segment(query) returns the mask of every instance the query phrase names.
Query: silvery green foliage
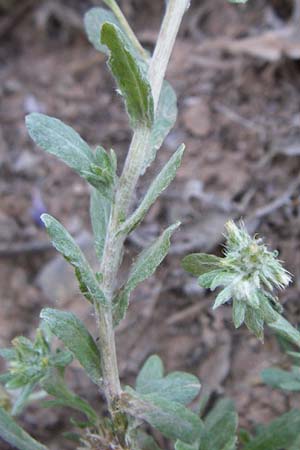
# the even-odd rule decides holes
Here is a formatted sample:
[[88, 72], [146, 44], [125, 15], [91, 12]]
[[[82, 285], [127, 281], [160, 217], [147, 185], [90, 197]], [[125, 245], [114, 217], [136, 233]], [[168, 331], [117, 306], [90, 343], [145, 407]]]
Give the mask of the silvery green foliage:
[[107, 46], [110, 51], [110, 56], [108, 61], [108, 65], [117, 82], [120, 91], [123, 96], [126, 107], [131, 123], [133, 129], [143, 125], [148, 127], [152, 126], [154, 118], [154, 109], [150, 83], [146, 77], [143, 70], [138, 61], [127, 47], [124, 34], [117, 25], [105, 22], [101, 29], [101, 43]]
[[130, 293], [143, 281], [150, 277], [166, 256], [169, 250], [171, 237], [175, 230], [179, 227], [180, 223], [179, 222], [169, 227], [148, 247], [141, 252], [131, 269], [126, 283], [116, 295], [113, 302], [114, 311], [113, 316], [115, 325], [118, 325], [120, 321], [124, 318], [129, 304]]
[[127, 387], [124, 399], [128, 413], [144, 420], [157, 429], [164, 435], [169, 438], [174, 440], [179, 439], [186, 443], [191, 444], [197, 439], [202, 425], [200, 418], [184, 406], [192, 401], [198, 394], [201, 386], [198, 379], [193, 375], [183, 372], [173, 372], [165, 376], [163, 364], [160, 358], [156, 355], [153, 355], [147, 359], [138, 375], [135, 390], [131, 388]]
[[277, 256], [277, 252], [268, 250], [262, 239], [257, 236], [251, 237], [242, 223], [238, 227], [233, 221], [229, 221], [226, 226], [224, 257], [202, 254], [191, 254], [184, 258], [182, 264], [185, 269], [192, 274], [198, 276], [198, 282], [202, 286], [213, 291], [217, 288], [222, 287], [213, 304], [213, 309], [217, 308], [227, 302], [232, 302], [232, 315], [234, 323], [237, 329], [243, 322], [258, 338], [263, 339], [263, 327], [265, 322], [278, 333], [283, 335], [299, 345], [300, 341], [300, 334], [281, 316], [282, 308], [274, 291], [285, 288], [291, 282], [291, 276], [283, 267]]
[[[0, 355], [8, 361], [9, 371], [0, 377], [9, 394], [13, 389], [21, 389], [20, 394], [11, 409], [9, 398], [0, 404], [0, 434], [6, 441], [20, 449], [40, 450], [45, 448], [27, 436], [11, 418], [9, 414], [18, 415], [36, 395], [48, 398], [41, 403], [42, 407], [67, 406], [84, 414], [86, 420], [79, 428], [90, 428], [104, 442], [112, 433], [112, 440], [118, 442], [118, 449], [125, 445], [124, 436], [130, 436], [130, 418], [139, 425], [143, 419], [171, 438], [192, 442], [198, 434], [200, 418], [184, 406], [198, 394], [200, 386], [196, 377], [180, 372], [176, 372], [160, 379], [153, 379], [152, 388], [142, 383], [142, 373], [133, 396], [136, 405], [127, 410], [124, 405], [115, 417], [101, 419], [102, 425], [97, 414], [87, 402], [68, 389], [64, 379], [64, 370], [74, 357], [92, 380], [101, 390], [107, 381], [102, 378], [102, 359], [101, 350], [83, 323], [72, 313], [46, 308], [41, 311], [41, 325], [49, 336], [59, 338], [66, 350], [51, 351], [51, 345], [42, 332], [38, 332], [34, 343], [23, 337], [17, 338], [12, 349], [3, 349]], [[94, 8], [85, 15], [85, 25], [89, 39], [97, 49], [108, 56], [108, 66], [117, 83], [118, 91], [123, 97], [132, 130], [150, 128], [149, 147], [140, 168], [142, 174], [155, 158], [156, 153], [174, 124], [177, 115], [176, 96], [171, 86], [164, 80], [157, 109], [154, 114], [152, 94], [148, 74], [149, 62], [146, 51], [142, 57], [114, 14], [101, 8]], [[117, 158], [113, 151], [108, 152], [100, 145], [94, 149], [73, 129], [58, 119], [34, 112], [25, 118], [29, 134], [36, 144], [48, 153], [57, 157], [91, 185], [90, 216], [95, 239], [95, 248], [100, 264], [103, 258], [118, 185], [117, 168]], [[73, 267], [83, 295], [97, 311], [110, 310], [117, 324], [124, 316], [128, 306], [130, 293], [140, 283], [153, 274], [168, 252], [171, 237], [179, 224], [171, 225], [147, 248], [137, 258], [130, 271], [124, 285], [115, 290], [113, 303], [108, 301], [102, 288], [103, 274], [94, 272], [73, 238], [60, 222], [48, 214], [44, 214], [42, 218], [53, 245]], [[181, 146], [153, 181], [139, 207], [120, 224], [116, 234], [126, 236], [140, 223], [151, 206], [172, 181], [181, 162], [185, 146]], [[149, 438], [143, 440], [144, 444], [149, 443]], [[7, 403], [9, 412], [3, 410]], [[113, 0], [108, 5], [115, 5]], [[134, 438], [130, 437], [134, 446]]]
[[[19, 415], [32, 400], [38, 398], [42, 407], [66, 406], [83, 414], [84, 421], [71, 420], [77, 431], [77, 448], [117, 448], [121, 450], [160, 450], [155, 440], [139, 428], [144, 422], [174, 442], [175, 450], [235, 450], [237, 443], [237, 415], [231, 402], [223, 399], [202, 418], [187, 406], [199, 396], [200, 384], [196, 376], [180, 371], [165, 374], [161, 359], [155, 355], [149, 357], [139, 372], [134, 388], [126, 387], [116, 396], [108, 401], [110, 415], [99, 415], [88, 402], [69, 389], [65, 381], [65, 368], [75, 359], [91, 380], [104, 394], [108, 383], [105, 355], [110, 349], [97, 342], [81, 320], [72, 313], [46, 308], [41, 311], [41, 327], [33, 342], [23, 336], [13, 340], [13, 347], [0, 350], [0, 355], [8, 362], [8, 371], [0, 376], [0, 381], [4, 386], [0, 390], [0, 436], [11, 445], [21, 450], [47, 450], [44, 446], [33, 439], [21, 429], [13, 417]], [[101, 323], [103, 316], [110, 326], [110, 338], [113, 333], [112, 322], [116, 325], [125, 317], [131, 293], [139, 284], [152, 275], [168, 253], [171, 238], [179, 223], [170, 226], [137, 256], [128, 273], [127, 279], [119, 286], [105, 284], [105, 253], [110, 238], [125, 238], [143, 220], [149, 209], [174, 178], [180, 165], [184, 150], [182, 144], [150, 184], [146, 193], [136, 210], [126, 216], [115, 214], [119, 184], [117, 173], [117, 159], [114, 151], [107, 152], [101, 145], [94, 149], [73, 129], [59, 120], [43, 114], [33, 113], [26, 117], [28, 132], [36, 144], [65, 163], [88, 183], [91, 189], [90, 213], [95, 243], [95, 250], [101, 266], [101, 272], [94, 272], [73, 238], [59, 221], [47, 214], [41, 217], [54, 246], [75, 270], [81, 292], [94, 309], [98, 319], [99, 331], [106, 330]], [[184, 259], [184, 268], [198, 277], [201, 285], [212, 290], [221, 286], [214, 308], [233, 299], [233, 317], [236, 327], [243, 322], [258, 336], [262, 336], [263, 322], [299, 345], [299, 333], [280, 314], [281, 308], [272, 290], [285, 287], [290, 282], [290, 275], [283, 269], [274, 252], [269, 252], [260, 239], [250, 237], [243, 226], [239, 227], [230, 221], [227, 225], [227, 240], [224, 258], [202, 254], [191, 255]], [[140, 176], [154, 160], [157, 152], [176, 120], [177, 115], [176, 94], [168, 82], [164, 80], [156, 112], [154, 108], [151, 87], [148, 74], [150, 56], [137, 45], [135, 37], [128, 30], [115, 0], [104, 1], [116, 14], [101, 8], [94, 8], [85, 15], [85, 25], [88, 37], [97, 50], [108, 56], [108, 66], [117, 83], [118, 91], [122, 95], [133, 132], [142, 131], [149, 141], [148, 150], [139, 162]], [[280, 450], [283, 446], [290, 450], [300, 450], [299, 412], [295, 410], [267, 426], [253, 438], [245, 432], [243, 438], [244, 450]], [[286, 374], [276, 372], [276, 384], [286, 388]], [[288, 388], [299, 386], [293, 373], [293, 380], [289, 379]], [[52, 337], [57, 338], [64, 348], [54, 348]], [[118, 217], [116, 227], [110, 227], [114, 217]], [[10, 395], [19, 389], [18, 397]], [[274, 371], [268, 379], [274, 378]]]
[[198, 438], [192, 445], [187, 445], [181, 441], [176, 441], [175, 450], [236, 450], [237, 446], [237, 437], [238, 417], [233, 402], [227, 399], [223, 399], [218, 402], [203, 420], [202, 423]]
[[73, 313], [61, 311], [49, 308], [42, 309], [42, 311], [40, 316], [44, 324], [46, 324], [54, 335], [61, 340], [77, 359], [88, 375], [92, 379], [94, 383], [100, 385], [102, 380], [102, 375], [100, 353], [98, 348], [92, 337], [82, 322]]
[[29, 435], [12, 419], [11, 415], [4, 410], [5, 409], [0, 408], [0, 435], [5, 441], [13, 446], [13, 448], [17, 448], [20, 450], [47, 450], [46, 447], [35, 440]]

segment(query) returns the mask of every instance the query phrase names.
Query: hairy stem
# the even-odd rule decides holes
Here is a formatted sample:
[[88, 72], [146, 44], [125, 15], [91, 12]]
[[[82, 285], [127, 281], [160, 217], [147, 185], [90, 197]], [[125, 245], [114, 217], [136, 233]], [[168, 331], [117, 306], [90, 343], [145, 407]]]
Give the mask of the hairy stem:
[[[118, 271], [122, 259], [123, 247], [126, 236], [118, 232], [120, 225], [127, 217], [133, 194], [142, 169], [151, 134], [151, 130], [145, 127], [140, 127], [134, 133], [117, 189], [111, 215], [103, 256], [101, 271], [103, 275], [103, 281], [102, 288], [111, 306], [110, 310], [103, 308], [99, 304], [95, 309], [99, 330], [99, 340], [105, 393], [111, 414], [114, 416], [114, 405], [120, 396], [121, 389], [117, 365], [116, 351], [112, 315], [112, 306], [114, 290]], [[168, 5], [156, 46], [149, 68], [149, 77], [152, 88], [152, 92], [156, 109], [167, 66], [184, 12], [189, 4], [189, 0], [169, 0]], [[106, 2], [112, 9], [115, 2], [108, 0]]]

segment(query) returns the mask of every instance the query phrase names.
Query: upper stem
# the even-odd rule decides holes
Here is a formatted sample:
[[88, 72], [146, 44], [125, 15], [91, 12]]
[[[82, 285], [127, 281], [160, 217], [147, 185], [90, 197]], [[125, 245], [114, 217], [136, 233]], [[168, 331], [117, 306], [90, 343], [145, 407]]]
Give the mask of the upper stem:
[[[112, 315], [112, 306], [114, 290], [118, 271], [122, 259], [123, 247], [126, 236], [118, 232], [120, 225], [126, 218], [137, 182], [141, 174], [146, 153], [149, 148], [151, 129], [145, 127], [141, 127], [135, 130], [124, 166], [118, 185], [108, 227], [107, 237], [104, 249], [101, 270], [103, 277], [102, 289], [111, 305], [111, 309], [105, 309], [98, 305], [95, 310], [99, 329], [99, 340], [105, 392], [110, 411], [114, 416], [114, 403], [120, 397], [121, 389], [117, 365], [116, 351]], [[189, 4], [189, 0], [169, 0], [168, 5], [159, 35], [156, 47], [149, 68], [149, 79], [151, 84], [154, 103], [156, 109], [167, 66], [175, 41], [176, 37], [183, 15]], [[105, 0], [112, 9], [118, 7], [114, 0]]]

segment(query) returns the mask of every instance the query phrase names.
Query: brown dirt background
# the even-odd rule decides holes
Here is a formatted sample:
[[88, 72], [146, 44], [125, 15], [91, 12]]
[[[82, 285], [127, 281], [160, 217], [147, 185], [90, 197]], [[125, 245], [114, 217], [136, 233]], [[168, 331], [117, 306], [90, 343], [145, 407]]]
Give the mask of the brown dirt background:
[[[176, 180], [152, 208], [141, 226], [127, 241], [123, 271], [125, 275], [133, 256], [165, 226], [178, 219], [183, 223], [174, 238], [171, 252], [155, 275], [134, 293], [128, 317], [119, 327], [117, 335], [121, 378], [124, 383], [133, 383], [136, 373], [147, 356], [155, 352], [162, 357], [168, 370], [186, 370], [198, 375], [202, 383], [202, 394], [225, 395], [234, 399], [240, 416], [240, 425], [250, 429], [260, 422], [266, 422], [300, 403], [300, 396], [290, 396], [270, 389], [261, 383], [259, 371], [274, 364], [284, 367], [288, 364], [274, 337], [266, 331], [265, 345], [261, 344], [244, 329], [234, 330], [228, 308], [224, 307], [213, 313], [211, 309], [212, 296], [200, 288], [180, 267], [182, 257], [192, 251], [221, 252], [223, 225], [228, 218], [243, 218], [251, 231], [263, 234], [270, 245], [278, 250], [288, 270], [294, 274], [293, 284], [281, 296], [286, 315], [296, 327], [300, 321], [298, 302], [300, 275], [299, 231], [300, 79], [299, 55], [300, 39], [297, 33], [292, 33], [293, 54], [280, 50], [287, 45], [281, 36], [272, 44], [278, 54], [272, 59], [257, 54], [266, 44], [263, 37], [250, 53], [246, 48], [237, 51], [233, 43], [242, 38], [261, 38], [266, 31], [276, 32], [291, 26], [292, 2], [252, 0], [245, 6], [235, 6], [224, 0], [194, 0], [184, 20], [167, 76], [178, 94], [179, 115], [176, 126], [167, 139], [156, 160], [139, 184], [135, 204], [139, 201], [150, 180], [181, 142], [185, 142], [187, 150]], [[91, 310], [78, 293], [73, 276], [49, 245], [46, 234], [35, 218], [45, 210], [59, 218], [78, 240], [93, 261], [88, 211], [89, 191], [85, 183], [60, 162], [37, 149], [27, 135], [23, 119], [28, 112], [39, 111], [55, 116], [74, 127], [91, 145], [101, 144], [116, 149], [120, 167], [131, 139], [127, 119], [102, 56], [89, 45], [83, 32], [82, 15], [90, 7], [101, 2], [86, 0], [25, 2], [0, 2], [0, 306], [0, 345], [6, 347], [14, 336], [22, 334], [32, 338], [41, 307], [48, 306], [75, 311], [97, 336]], [[58, 435], [68, 428], [70, 411], [42, 410], [30, 406], [22, 418], [27, 429], [54, 450], [72, 448]], [[159, 0], [125, 0], [120, 3], [144, 45], [151, 50], [157, 35], [164, 2]], [[98, 394], [81, 373], [77, 366], [67, 373], [72, 386], [81, 394], [97, 404]]]

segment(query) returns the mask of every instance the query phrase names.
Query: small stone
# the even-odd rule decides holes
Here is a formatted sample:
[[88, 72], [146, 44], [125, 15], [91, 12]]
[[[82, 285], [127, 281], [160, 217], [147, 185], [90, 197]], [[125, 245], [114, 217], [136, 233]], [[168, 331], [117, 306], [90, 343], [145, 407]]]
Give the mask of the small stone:
[[211, 115], [209, 107], [205, 101], [199, 98], [190, 98], [183, 114], [183, 121], [186, 128], [189, 132], [195, 136], [200, 137], [204, 137], [208, 135], [211, 131]]
[[0, 242], [10, 242], [14, 240], [17, 236], [19, 232], [19, 228], [16, 221], [13, 218], [6, 215], [2, 213], [0, 213]]
[[13, 169], [15, 173], [25, 175], [30, 177], [34, 177], [37, 173], [36, 170], [40, 162], [40, 158], [36, 155], [28, 151], [23, 151], [19, 157], [15, 162], [13, 166]]

